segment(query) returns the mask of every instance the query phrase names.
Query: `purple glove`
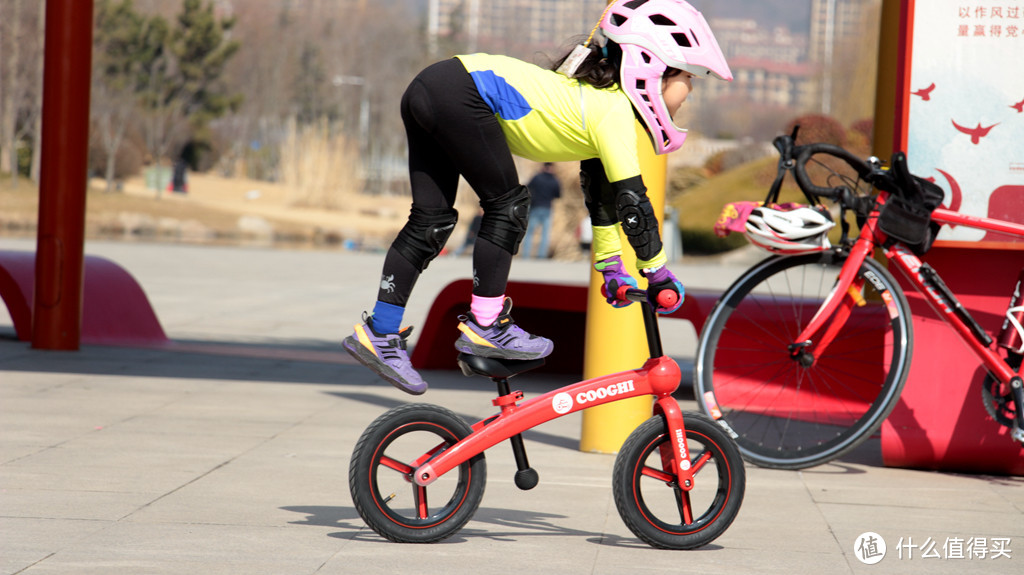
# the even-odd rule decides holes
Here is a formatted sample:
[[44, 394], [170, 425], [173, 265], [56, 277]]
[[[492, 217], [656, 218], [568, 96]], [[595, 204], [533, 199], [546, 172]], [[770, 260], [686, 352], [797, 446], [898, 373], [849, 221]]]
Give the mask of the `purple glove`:
[[648, 301], [659, 314], [670, 314], [681, 308], [685, 295], [685, 291], [681, 283], [664, 265], [654, 270], [642, 270], [641, 274], [648, 279]]
[[594, 268], [603, 275], [603, 279], [602, 294], [606, 297], [607, 302], [616, 308], [626, 307], [632, 303], [630, 300], [621, 300], [616, 297], [617, 292], [619, 288], [625, 285], [637, 288], [638, 286], [637, 280], [624, 270], [620, 256], [615, 255], [595, 263]]

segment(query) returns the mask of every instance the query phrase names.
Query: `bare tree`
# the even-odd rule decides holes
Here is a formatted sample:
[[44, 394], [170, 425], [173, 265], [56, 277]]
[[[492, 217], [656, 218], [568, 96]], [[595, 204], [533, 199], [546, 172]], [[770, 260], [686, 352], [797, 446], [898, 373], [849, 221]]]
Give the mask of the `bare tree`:
[[45, 0], [38, 0], [38, 7], [36, 29], [36, 73], [38, 92], [38, 97], [32, 98], [32, 114], [34, 118], [32, 140], [33, 145], [30, 178], [38, 184], [40, 175], [42, 132], [42, 91], [44, 68], [45, 20], [46, 4]]
[[3, 163], [10, 174], [10, 183], [12, 188], [17, 187], [18, 179], [18, 154], [16, 105], [19, 94], [19, 46], [20, 42], [21, 0], [12, 0], [8, 18], [3, 19], [10, 24], [9, 33], [9, 51], [7, 55], [7, 69], [4, 75], [6, 96], [3, 107], [3, 140], [0, 144], [6, 161]]

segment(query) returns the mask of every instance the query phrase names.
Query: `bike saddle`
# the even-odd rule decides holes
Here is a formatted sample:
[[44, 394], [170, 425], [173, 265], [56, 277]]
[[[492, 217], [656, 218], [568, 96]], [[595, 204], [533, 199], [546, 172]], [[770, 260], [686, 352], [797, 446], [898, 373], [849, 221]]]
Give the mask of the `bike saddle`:
[[471, 376], [475, 374], [494, 379], [509, 378], [544, 365], [546, 359], [518, 360], [488, 358], [461, 352], [458, 356], [458, 363], [464, 375]]

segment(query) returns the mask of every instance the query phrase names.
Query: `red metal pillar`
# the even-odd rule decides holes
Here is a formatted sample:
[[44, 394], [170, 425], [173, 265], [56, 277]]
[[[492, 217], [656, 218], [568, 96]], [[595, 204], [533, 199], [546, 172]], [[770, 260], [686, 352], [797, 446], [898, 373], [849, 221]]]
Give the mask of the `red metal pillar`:
[[39, 209], [32, 342], [32, 348], [56, 350], [78, 350], [80, 341], [81, 329], [84, 258], [84, 243], [93, 13], [94, 0], [47, 0], [44, 66], [42, 135]]

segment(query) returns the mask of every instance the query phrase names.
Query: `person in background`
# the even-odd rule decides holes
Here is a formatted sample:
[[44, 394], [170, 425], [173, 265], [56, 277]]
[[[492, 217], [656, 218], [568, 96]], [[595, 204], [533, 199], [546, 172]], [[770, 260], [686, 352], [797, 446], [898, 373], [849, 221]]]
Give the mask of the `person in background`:
[[[616, 298], [617, 288], [638, 283], [621, 259], [620, 229], [637, 257], [636, 271], [646, 278], [649, 303], [660, 313], [672, 313], [683, 304], [684, 287], [668, 268], [655, 213], [641, 175], [636, 120], [640, 118], [656, 154], [665, 154], [680, 148], [687, 134], [671, 120], [699, 78], [714, 77], [729, 81], [733, 76], [705, 18], [684, 0], [619, 0], [609, 5], [588, 38], [547, 70], [514, 58], [485, 54], [462, 55], [429, 66], [412, 81], [402, 98], [401, 113], [408, 139], [412, 205], [410, 215], [385, 257], [375, 305], [342, 345], [354, 358], [400, 390], [416, 395], [426, 392], [427, 384], [413, 367], [405, 347], [411, 328], [400, 328], [414, 284], [430, 262], [441, 253], [458, 219], [454, 205], [459, 178], [463, 176], [479, 198], [484, 212], [473, 252], [473, 285], [469, 311], [461, 317], [455, 347], [459, 352], [492, 358], [520, 360], [545, 358], [554, 349], [550, 339], [528, 333], [511, 319], [511, 300], [504, 297], [512, 261], [526, 232], [530, 206], [530, 192], [520, 181], [512, 154], [537, 162], [580, 161], [582, 193], [592, 220], [594, 267], [601, 275], [609, 304], [619, 308], [631, 303]], [[658, 297], [668, 290], [674, 297]]]
[[589, 215], [585, 215], [581, 220], [578, 226], [577, 233], [577, 237], [581, 251], [583, 252], [585, 256], [589, 257], [593, 238], [592, 223]]
[[561, 196], [561, 186], [554, 172], [554, 163], [547, 162], [542, 165], [541, 170], [528, 182], [527, 187], [530, 191], [531, 203], [527, 230], [522, 245], [523, 257], [530, 258], [533, 236], [539, 231], [540, 239], [536, 254], [537, 258], [549, 258], [549, 239], [551, 226], [552, 206], [553, 201]]
[[472, 250], [472, 248], [475, 244], [478, 233], [482, 222], [483, 214], [483, 210], [478, 210], [478, 212], [470, 222], [463, 244], [458, 248], [454, 254], [456, 256], [460, 256], [468, 250]]

